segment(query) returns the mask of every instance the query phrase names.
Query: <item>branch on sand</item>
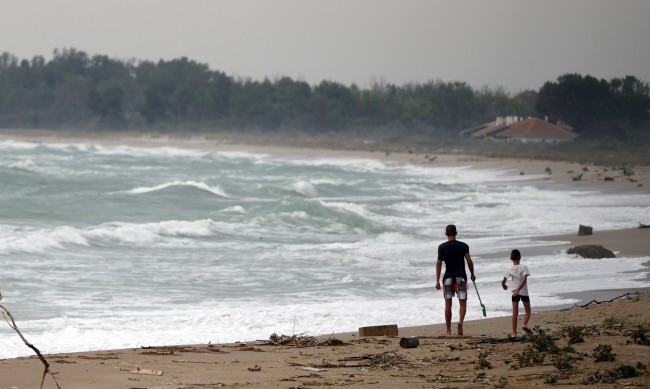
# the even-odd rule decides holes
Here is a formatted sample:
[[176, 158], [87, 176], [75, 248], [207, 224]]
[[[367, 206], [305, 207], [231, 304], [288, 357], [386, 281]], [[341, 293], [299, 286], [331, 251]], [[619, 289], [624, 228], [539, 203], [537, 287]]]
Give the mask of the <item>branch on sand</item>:
[[574, 304], [574, 306], [562, 310], [568, 310], [575, 307], [584, 308], [592, 304], [594, 304], [609, 303], [619, 299], [627, 297], [632, 299], [637, 298], [641, 293], [637, 291], [638, 292], [629, 292], [616, 297], [610, 300], [600, 301], [595, 300], [595, 299], [583, 305]]
[[[26, 340], [26, 339], [17, 327], [14, 319], [10, 312], [0, 303], [0, 311], [10, 327], [17, 333], [25, 344], [34, 351], [45, 367], [41, 379], [40, 388], [43, 388], [45, 378], [48, 373], [51, 376], [58, 389], [62, 389], [61, 388], [52, 372], [49, 370], [50, 365], [38, 349], [32, 344]], [[0, 291], [0, 302], [2, 299], [2, 295]]]

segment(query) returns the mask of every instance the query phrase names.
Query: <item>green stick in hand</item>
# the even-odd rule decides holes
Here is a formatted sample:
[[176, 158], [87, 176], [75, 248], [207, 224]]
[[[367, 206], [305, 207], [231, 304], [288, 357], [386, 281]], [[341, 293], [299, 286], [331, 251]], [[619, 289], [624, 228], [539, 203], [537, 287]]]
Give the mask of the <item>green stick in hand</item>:
[[482, 308], [482, 312], [484, 317], [486, 317], [486, 308], [484, 304], [483, 304], [481, 300], [480, 295], [477, 288], [475, 283], [473, 279], [472, 283], [473, 282], [475, 289], [477, 293], [477, 295], [479, 299], [480, 304]]

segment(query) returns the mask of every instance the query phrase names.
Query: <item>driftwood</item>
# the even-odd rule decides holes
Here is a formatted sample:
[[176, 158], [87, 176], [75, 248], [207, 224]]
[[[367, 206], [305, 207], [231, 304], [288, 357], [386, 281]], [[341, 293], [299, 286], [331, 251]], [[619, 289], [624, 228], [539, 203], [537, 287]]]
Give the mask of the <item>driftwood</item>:
[[[34, 345], [27, 341], [23, 335], [18, 328], [13, 317], [9, 311], [0, 303], [0, 311], [10, 327], [16, 332], [25, 344], [27, 346], [34, 351], [43, 364], [44, 365], [44, 369], [41, 380], [40, 387], [42, 389], [43, 387], [45, 378], [48, 373], [51, 376], [57, 388], [61, 389], [61, 388], [56, 379], [56, 378], [50, 370], [50, 365], [38, 349]], [[0, 300], [2, 300], [2, 295], [0, 292]]]
[[591, 226], [583, 225], [581, 224], [579, 225], [578, 236], [582, 236], [591, 235], [593, 234], [593, 227]]
[[359, 329], [359, 336], [398, 336], [398, 326], [395, 324], [388, 325], [384, 325], [361, 327]]
[[638, 292], [629, 292], [622, 295], [616, 297], [610, 300], [599, 301], [595, 300], [595, 299], [583, 305], [574, 304], [574, 306], [567, 309], [570, 309], [574, 307], [584, 308], [590, 305], [595, 304], [597, 305], [603, 303], [609, 303], [622, 298], [627, 297], [636, 297], [640, 295], [640, 292], [636, 291]]
[[278, 335], [274, 333], [270, 336], [268, 341], [259, 341], [265, 343], [259, 343], [262, 345], [286, 346], [303, 347], [326, 346], [341, 346], [348, 345], [350, 344], [336, 338], [330, 338], [319, 341], [314, 337], [302, 334], [287, 336], [289, 335]]

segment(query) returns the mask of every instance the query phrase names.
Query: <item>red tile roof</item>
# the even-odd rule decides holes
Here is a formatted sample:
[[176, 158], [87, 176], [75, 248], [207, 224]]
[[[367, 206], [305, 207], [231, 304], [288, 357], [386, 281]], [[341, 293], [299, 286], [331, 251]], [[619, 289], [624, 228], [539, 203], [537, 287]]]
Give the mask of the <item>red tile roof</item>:
[[496, 121], [493, 122], [487, 123], [484, 127], [472, 133], [473, 138], [474, 137], [484, 137], [492, 135], [508, 127], [506, 126], [504, 122], [498, 125]]
[[514, 123], [504, 130], [495, 135], [499, 137], [519, 137], [552, 138], [576, 138], [579, 136], [567, 126], [559, 126], [537, 118], [528, 118]]

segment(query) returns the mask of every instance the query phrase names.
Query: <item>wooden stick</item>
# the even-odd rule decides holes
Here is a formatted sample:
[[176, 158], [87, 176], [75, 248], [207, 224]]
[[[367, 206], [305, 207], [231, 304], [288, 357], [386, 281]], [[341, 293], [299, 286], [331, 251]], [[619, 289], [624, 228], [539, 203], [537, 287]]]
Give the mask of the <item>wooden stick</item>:
[[[53, 373], [49, 369], [50, 365], [38, 349], [34, 345], [27, 341], [23, 335], [18, 328], [13, 317], [6, 307], [0, 304], [0, 311], [10, 327], [15, 331], [27, 346], [33, 350], [44, 365], [44, 370], [41, 379], [40, 389], [44, 388], [43, 387], [45, 378], [48, 373], [51, 376], [55, 383], [58, 389], [62, 389], [61, 388]], [[2, 295], [0, 291], [0, 300], [2, 300]]]

